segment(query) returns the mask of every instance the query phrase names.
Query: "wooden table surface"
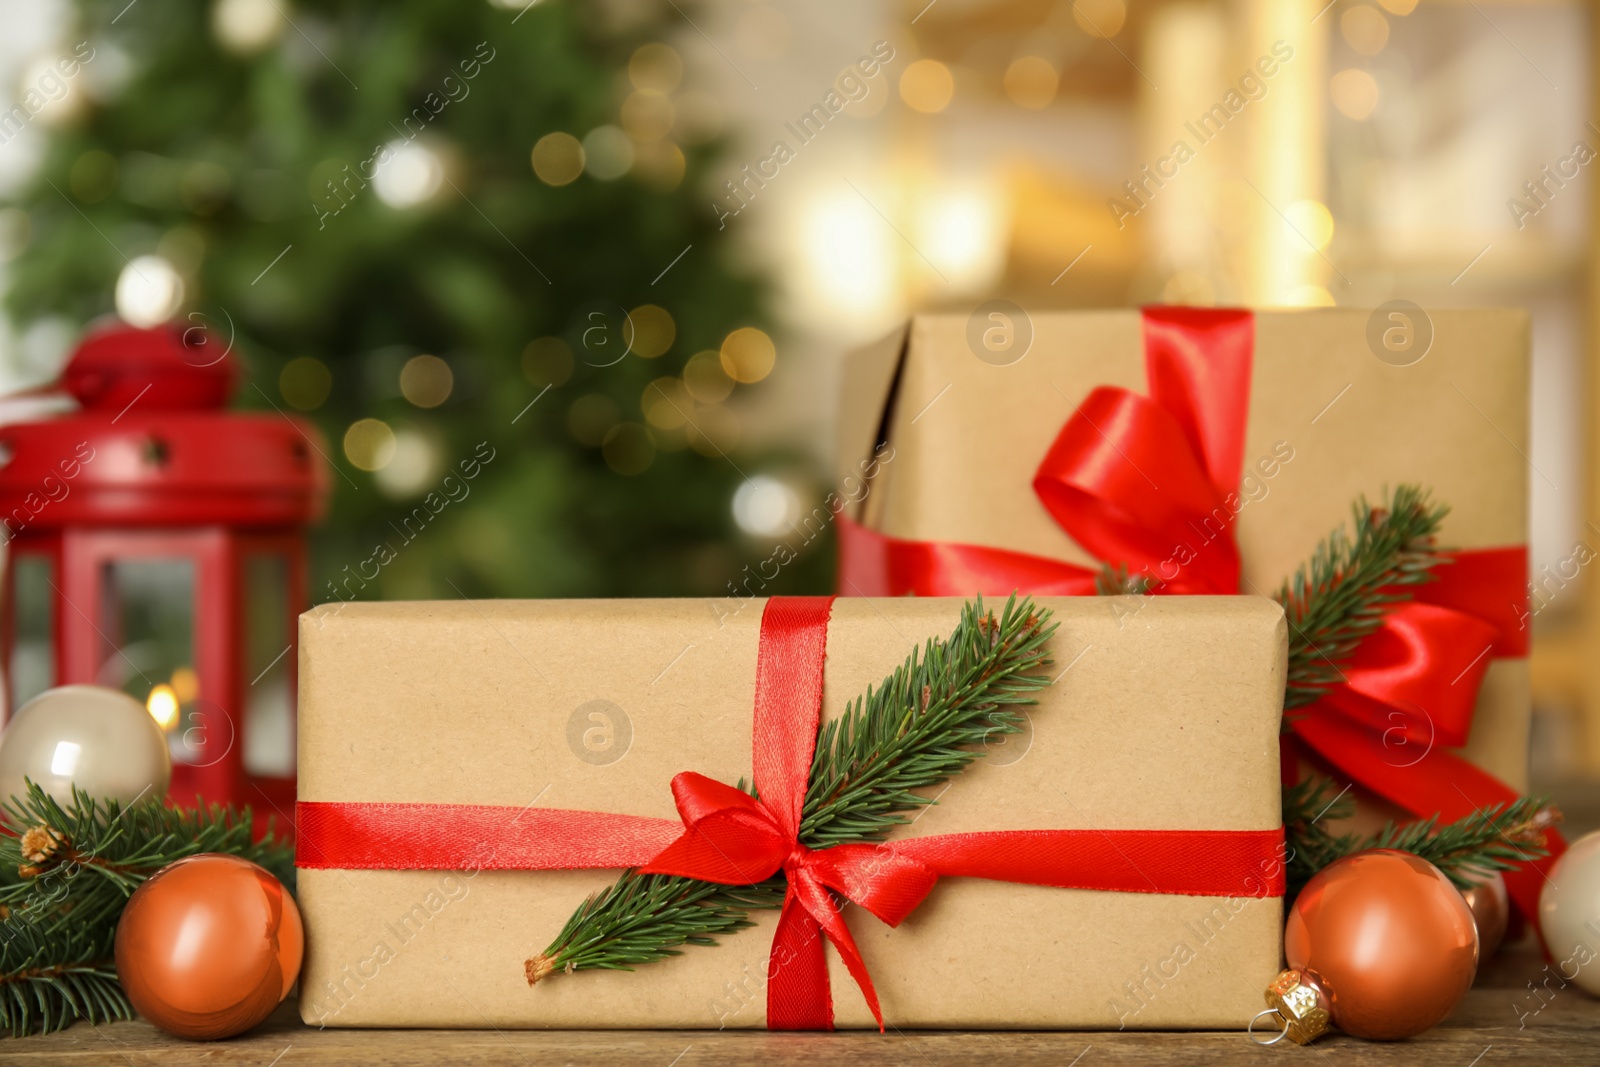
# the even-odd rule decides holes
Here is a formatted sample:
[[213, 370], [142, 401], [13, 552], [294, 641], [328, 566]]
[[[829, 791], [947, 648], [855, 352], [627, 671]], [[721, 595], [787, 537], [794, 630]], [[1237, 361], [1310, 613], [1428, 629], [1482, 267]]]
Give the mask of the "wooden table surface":
[[1242, 1033], [962, 1032], [771, 1034], [763, 1032], [315, 1030], [300, 1023], [290, 1003], [260, 1028], [240, 1038], [211, 1044], [187, 1043], [163, 1035], [144, 1021], [72, 1028], [49, 1036], [0, 1041], [0, 1062], [9, 1065], [109, 1064], [122, 1065], [252, 1064], [261, 1067], [295, 1067], [302, 1064], [446, 1065], [506, 1064], [533, 1067], [626, 1063], [663, 1067], [703, 1067], [722, 1064], [903, 1065], [934, 1067], [1021, 1063], [1073, 1067], [1125, 1064], [1144, 1065], [1297, 1062], [1322, 1066], [1398, 1064], [1445, 1067], [1499, 1067], [1504, 1064], [1600, 1064], [1600, 1002], [1552, 978], [1542, 1009], [1526, 983], [1546, 977], [1531, 948], [1504, 951], [1487, 966], [1462, 1006], [1441, 1027], [1403, 1043], [1370, 1043], [1335, 1034], [1306, 1049], [1290, 1045], [1258, 1050]]

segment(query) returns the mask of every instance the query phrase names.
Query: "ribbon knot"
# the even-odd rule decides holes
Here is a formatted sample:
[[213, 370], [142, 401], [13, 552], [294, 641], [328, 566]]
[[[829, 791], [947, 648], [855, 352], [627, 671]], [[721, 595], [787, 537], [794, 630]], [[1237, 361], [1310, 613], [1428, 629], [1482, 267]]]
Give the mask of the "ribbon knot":
[[642, 868], [643, 872], [682, 876], [721, 884], [742, 885], [764, 881], [783, 869], [788, 886], [768, 967], [768, 1026], [774, 1029], [832, 1029], [832, 1006], [820, 937], [832, 942], [860, 988], [881, 1031], [884, 1021], [871, 977], [829, 889], [866, 894], [872, 881], [860, 870], [874, 846], [842, 846], [814, 851], [799, 841], [799, 827], [820, 718], [827, 623], [833, 598], [774, 598], [763, 613], [763, 639], [758, 653], [753, 750], [757, 796], [692, 771], [678, 774], [672, 781], [674, 801], [684, 825], [683, 833]]

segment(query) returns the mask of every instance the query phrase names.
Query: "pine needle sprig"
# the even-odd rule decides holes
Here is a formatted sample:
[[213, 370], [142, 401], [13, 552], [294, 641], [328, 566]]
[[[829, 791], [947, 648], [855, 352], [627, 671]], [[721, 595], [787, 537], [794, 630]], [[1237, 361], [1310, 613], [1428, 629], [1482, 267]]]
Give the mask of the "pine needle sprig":
[[1437, 815], [1399, 828], [1391, 823], [1362, 847], [1397, 849], [1414, 853], [1438, 866], [1461, 889], [1469, 888], [1484, 875], [1512, 869], [1548, 854], [1545, 835], [1560, 822], [1560, 814], [1542, 797], [1523, 797], [1511, 802], [1482, 808], [1454, 822], [1439, 827]]
[[1095, 596], [1145, 595], [1151, 592], [1154, 583], [1148, 575], [1131, 572], [1127, 565], [1122, 563], [1104, 565], [1095, 575]]
[[1411, 588], [1432, 580], [1432, 569], [1447, 561], [1438, 552], [1434, 539], [1449, 508], [1432, 503], [1423, 488], [1402, 484], [1377, 508], [1362, 497], [1354, 507], [1354, 535], [1338, 528], [1318, 546], [1311, 560], [1286, 581], [1276, 596], [1286, 611], [1290, 633], [1286, 711], [1313, 703], [1331, 686], [1343, 680], [1342, 668], [1363, 640], [1377, 630], [1388, 610], [1411, 597]]
[[[983, 754], [980, 745], [1022, 729], [1021, 706], [1035, 703], [1032, 694], [1049, 684], [1045, 645], [1054, 630], [1049, 612], [1013, 595], [998, 619], [978, 600], [964, 606], [960, 622], [948, 639], [930, 639], [877, 687], [851, 703], [842, 717], [820, 729], [802, 813], [800, 841], [811, 849], [882, 839], [910, 813], [934, 801], [920, 792], [942, 784]], [[584, 902], [545, 951], [525, 962], [530, 986], [554, 973], [593, 969], [625, 969], [676, 955], [683, 945], [715, 945], [716, 937], [751, 925], [749, 911], [782, 907], [786, 886], [781, 874], [753, 886], [731, 887], [685, 878], [627, 872], [614, 884]]]
[[1332, 784], [1327, 778], [1309, 777], [1283, 789], [1282, 805], [1286, 842], [1286, 879], [1288, 886], [1287, 900], [1292, 900], [1307, 881], [1327, 865], [1357, 850], [1357, 835], [1350, 833], [1335, 833], [1328, 827], [1353, 815], [1355, 804], [1348, 787], [1332, 796]]
[[1347, 788], [1331, 798], [1332, 784], [1327, 778], [1311, 777], [1283, 790], [1283, 807], [1287, 847], [1286, 872], [1290, 902], [1316, 873], [1341, 858], [1376, 847], [1411, 852], [1437, 865], [1458, 888], [1467, 889], [1484, 874], [1511, 869], [1547, 855], [1545, 834], [1560, 822], [1560, 814], [1545, 798], [1529, 797], [1487, 807], [1441, 827], [1438, 815], [1399, 827], [1391, 821], [1379, 832], [1364, 837], [1352, 832], [1334, 833], [1327, 825], [1351, 816], [1355, 806]]
[[526, 977], [531, 986], [559, 969], [568, 973], [586, 969], [625, 970], [680, 954], [681, 945], [716, 945], [716, 937], [753, 925], [749, 911], [781, 908], [787, 888], [781, 875], [752, 886], [728, 886], [675, 876], [642, 873], [631, 869], [609, 887], [589, 897], [572, 915], [549, 949], [525, 962]]
[[107, 917], [115, 917], [135, 889], [162, 867], [193, 854], [222, 852], [260, 864], [291, 888], [293, 884], [293, 848], [270, 833], [260, 841], [253, 841], [250, 811], [215, 806], [189, 811], [168, 808], [156, 797], [125, 806], [114, 800], [97, 800], [81, 790], [74, 790], [74, 803], [64, 806], [31, 781], [27, 793], [4, 804], [5, 821], [19, 833], [0, 838], [0, 869], [8, 873], [0, 888], [0, 906], [25, 913], [49, 930], [65, 925], [86, 930]]
[[984, 609], [981, 598], [964, 606], [961, 621], [947, 640], [929, 640], [876, 688], [849, 704], [843, 716], [821, 728], [812, 765], [799, 834], [802, 845], [815, 850], [845, 843], [881, 840], [912, 812], [934, 801], [916, 792], [941, 785], [983, 754], [982, 745], [1020, 731], [1024, 718], [1018, 708], [1036, 703], [1032, 695], [1050, 683], [1048, 677], [1037, 672], [1051, 662], [1043, 647], [1056, 628], [1045, 624], [1048, 614], [1013, 596], [998, 619]]
[[115, 920], [100, 923], [97, 928], [77, 926], [51, 929], [31, 921], [27, 913], [14, 911], [0, 921], [0, 1029], [14, 1037], [57, 1031], [81, 1020], [96, 1023], [133, 1018], [133, 1009], [117, 980], [113, 957]]

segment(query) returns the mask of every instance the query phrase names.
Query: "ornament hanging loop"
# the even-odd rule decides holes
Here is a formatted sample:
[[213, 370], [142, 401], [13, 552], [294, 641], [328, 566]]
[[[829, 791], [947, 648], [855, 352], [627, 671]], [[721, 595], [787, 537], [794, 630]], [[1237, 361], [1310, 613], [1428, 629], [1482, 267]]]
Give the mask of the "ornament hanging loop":
[[[1272, 1046], [1282, 1041], [1288, 1034], [1288, 1023], [1276, 1009], [1269, 1008], [1254, 1015], [1247, 1026], [1247, 1034], [1253, 1042], [1263, 1046]], [[1285, 1027], [1269, 1040], [1263, 1040], [1254, 1033], [1254, 1028], [1258, 1020], [1268, 1015], [1276, 1017]]]

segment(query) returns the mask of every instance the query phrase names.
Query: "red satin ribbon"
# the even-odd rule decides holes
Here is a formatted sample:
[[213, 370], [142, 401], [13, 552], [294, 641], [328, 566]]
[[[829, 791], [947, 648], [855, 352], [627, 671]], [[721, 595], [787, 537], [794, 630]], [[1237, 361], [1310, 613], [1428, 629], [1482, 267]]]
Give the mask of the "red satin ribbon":
[[[1142, 313], [1148, 396], [1113, 387], [1098, 387], [1084, 399], [1048, 450], [1032, 483], [1041, 503], [1072, 538], [1096, 557], [1150, 577], [1155, 593], [1238, 593], [1239, 558], [1233, 531], [1247, 422], [1253, 350], [1253, 315], [1234, 309], [1148, 308]], [[1379, 631], [1363, 642], [1340, 683], [1324, 699], [1289, 718], [1299, 741], [1357, 782], [1419, 816], [1440, 812], [1447, 820], [1517, 797], [1514, 791], [1466, 761], [1439, 749], [1466, 744], [1479, 688], [1491, 658], [1527, 655], [1526, 546], [1458, 551], [1413, 598], [1388, 612]], [[858, 595], [1084, 595], [1095, 593], [1095, 570], [1053, 559], [977, 545], [909, 541], [886, 537], [840, 517], [840, 590]], [[1534, 919], [1545, 860], [1507, 875], [1508, 886], [1522, 913]], [[1566, 847], [1558, 834], [1550, 834], [1552, 858]]]
[[962, 876], [1066, 888], [1206, 896], [1280, 896], [1284, 893], [1283, 831], [1024, 830], [958, 834], [812, 850], [799, 843], [800, 818], [819, 723], [827, 622], [833, 598], [773, 598], [764, 610], [758, 660], [752, 758], [758, 798], [692, 771], [678, 774], [671, 785], [682, 822], [580, 811], [462, 805], [301, 802], [297, 808], [297, 866], [309, 868], [428, 869], [558, 869], [630, 867], [727, 884], [750, 884], [784, 870], [788, 887], [768, 963], [767, 1012], [770, 1029], [833, 1029], [833, 1010], [822, 937], [834, 943], [882, 1030], [882, 1012], [870, 976], [836, 902], [835, 891], [893, 927], [906, 919], [941, 877]]

